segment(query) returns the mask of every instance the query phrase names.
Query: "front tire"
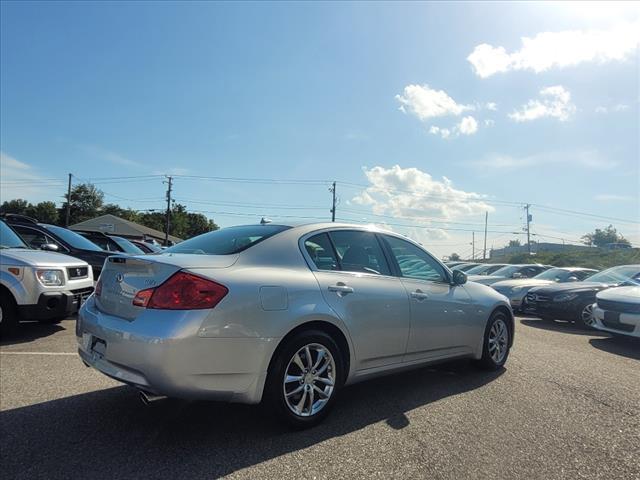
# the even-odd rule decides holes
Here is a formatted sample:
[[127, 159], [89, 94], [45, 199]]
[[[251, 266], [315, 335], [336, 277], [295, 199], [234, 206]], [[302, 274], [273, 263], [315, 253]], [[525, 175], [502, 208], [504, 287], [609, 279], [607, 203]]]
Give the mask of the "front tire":
[[593, 305], [596, 302], [590, 302], [582, 305], [579, 311], [578, 317], [575, 322], [576, 326], [588, 329], [593, 329], [595, 324], [595, 320], [594, 316]]
[[511, 332], [509, 328], [509, 320], [507, 315], [501, 311], [497, 311], [492, 314], [485, 329], [482, 357], [479, 362], [481, 367], [490, 370], [497, 370], [503, 367], [507, 360], [510, 350]]
[[283, 422], [296, 429], [309, 428], [318, 424], [327, 416], [335, 401], [344, 380], [344, 362], [339, 348], [333, 338], [324, 332], [314, 330], [300, 332], [286, 342], [282, 349], [276, 354], [268, 375], [266, 390], [268, 402]]
[[2, 289], [0, 292], [0, 334], [5, 335], [14, 331], [19, 323], [18, 312], [14, 300], [7, 292]]

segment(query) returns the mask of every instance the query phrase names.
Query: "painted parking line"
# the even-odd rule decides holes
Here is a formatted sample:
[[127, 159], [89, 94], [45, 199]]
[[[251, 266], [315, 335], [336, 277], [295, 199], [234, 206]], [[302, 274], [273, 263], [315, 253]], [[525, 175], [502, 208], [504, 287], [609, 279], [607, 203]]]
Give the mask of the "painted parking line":
[[79, 355], [75, 352], [36, 352], [14, 351], [16, 352], [11, 351], [7, 352], [8, 351], [0, 351], [0, 355], [39, 355], [62, 356], [75, 356]]

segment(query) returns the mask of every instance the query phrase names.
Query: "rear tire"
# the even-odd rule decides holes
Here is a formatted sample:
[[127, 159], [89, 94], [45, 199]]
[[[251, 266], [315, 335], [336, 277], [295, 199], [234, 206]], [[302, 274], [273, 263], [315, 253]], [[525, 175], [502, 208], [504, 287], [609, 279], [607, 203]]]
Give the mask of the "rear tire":
[[490, 370], [498, 370], [502, 368], [506, 362], [510, 351], [511, 331], [509, 327], [509, 320], [507, 314], [499, 310], [492, 314], [485, 329], [483, 345], [483, 353], [479, 363], [482, 368]]
[[19, 323], [19, 318], [15, 302], [9, 293], [2, 288], [0, 291], [0, 334], [5, 335], [14, 331]]
[[344, 361], [339, 347], [330, 335], [320, 330], [308, 330], [296, 334], [277, 352], [269, 371], [265, 389], [266, 399], [281, 421], [291, 427], [298, 429], [310, 428], [321, 422], [328, 414], [333, 405], [344, 382]]

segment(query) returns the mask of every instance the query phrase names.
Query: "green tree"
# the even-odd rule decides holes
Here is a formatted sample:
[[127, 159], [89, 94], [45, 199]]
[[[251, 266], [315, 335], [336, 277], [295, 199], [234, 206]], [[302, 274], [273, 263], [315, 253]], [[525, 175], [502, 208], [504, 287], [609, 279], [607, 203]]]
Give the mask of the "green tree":
[[[71, 191], [70, 206], [70, 217], [69, 224], [72, 225], [95, 217], [100, 215], [104, 200], [104, 193], [93, 184], [87, 183], [74, 186]], [[61, 221], [66, 218], [67, 196], [65, 193], [65, 201], [59, 211]]]
[[510, 240], [508, 244], [508, 247], [517, 247], [521, 246], [521, 242], [517, 239], [513, 239], [515, 240]]
[[459, 254], [455, 253], [453, 253], [449, 256], [449, 260], [452, 261], [459, 261], [460, 259], [460, 258]]
[[44, 201], [34, 205], [30, 204], [27, 210], [27, 215], [34, 218], [43, 223], [54, 224], [58, 223], [59, 215], [58, 210], [55, 203], [51, 201]]
[[208, 219], [205, 215], [198, 213], [187, 213], [187, 219], [188, 225], [187, 230], [184, 238], [188, 238], [219, 229], [219, 226], [212, 220]]
[[22, 199], [14, 199], [12, 200], [3, 202], [0, 208], [0, 213], [10, 213], [23, 215], [27, 215], [28, 208], [30, 204], [26, 200]]
[[630, 245], [630, 242], [611, 225], [610, 225], [604, 229], [597, 229], [592, 233], [585, 234], [581, 238], [586, 245], [594, 245], [598, 247], [602, 247], [611, 243], [618, 243]]

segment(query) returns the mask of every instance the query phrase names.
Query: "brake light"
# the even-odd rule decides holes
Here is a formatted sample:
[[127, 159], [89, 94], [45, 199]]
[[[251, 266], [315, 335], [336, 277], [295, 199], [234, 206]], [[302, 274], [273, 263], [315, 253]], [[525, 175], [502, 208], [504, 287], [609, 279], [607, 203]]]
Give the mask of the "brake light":
[[133, 305], [143, 307], [147, 307], [150, 299], [155, 289], [151, 288], [150, 289], [140, 290], [136, 295], [133, 300]]
[[225, 286], [199, 276], [184, 272], [177, 272], [158, 287], [139, 291], [133, 300], [133, 305], [154, 309], [184, 310], [191, 309], [207, 309], [214, 308], [227, 294], [228, 290]]
[[95, 296], [99, 298], [101, 296], [102, 288], [102, 283], [101, 278], [99, 278], [95, 286], [94, 292]]

